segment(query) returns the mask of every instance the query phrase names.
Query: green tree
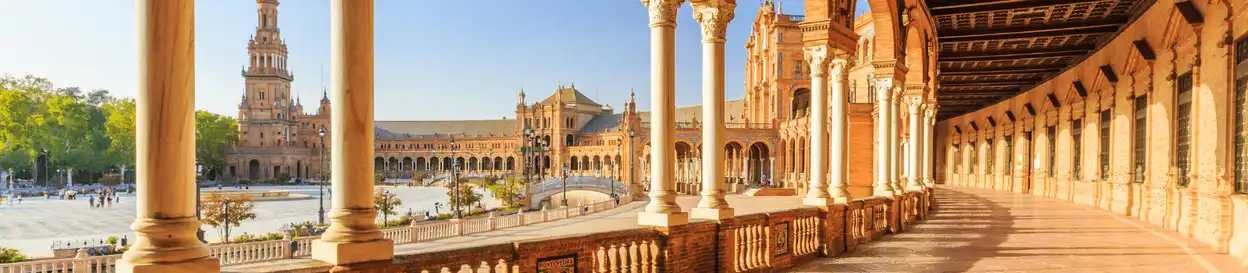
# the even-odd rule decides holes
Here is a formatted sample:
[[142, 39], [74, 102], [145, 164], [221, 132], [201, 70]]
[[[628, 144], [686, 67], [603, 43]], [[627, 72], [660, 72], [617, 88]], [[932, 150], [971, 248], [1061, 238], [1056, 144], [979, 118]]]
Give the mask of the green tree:
[[[471, 209], [471, 205], [480, 202], [482, 198], [480, 194], [473, 190], [474, 185], [465, 182], [461, 179], [458, 187], [459, 193], [459, 200], [456, 200], [455, 195], [455, 183], [447, 183], [448, 190], [447, 194], [450, 199], [449, 206], [453, 209], [457, 204], [464, 204], [459, 207], [463, 211], [467, 211]], [[462, 203], [456, 202], [458, 201], [462, 201]]]
[[402, 205], [402, 201], [396, 194], [381, 190], [377, 190], [374, 194], [373, 200], [375, 208], [383, 216], [382, 223], [388, 222], [388, 216], [396, 214], [395, 210]]
[[0, 264], [11, 263], [23, 262], [31, 260], [29, 258], [15, 249], [10, 248], [6, 248], [0, 247]]
[[218, 229], [219, 235], [222, 242], [229, 242], [229, 229], [240, 225], [242, 221], [247, 220], [254, 219], [256, 216], [254, 212], [254, 203], [249, 196], [235, 196], [227, 199], [224, 195], [210, 192], [207, 196], [207, 201], [201, 203], [202, 219], [203, 223]]
[[213, 180], [227, 165], [225, 156], [238, 141], [238, 122], [233, 118], [204, 111], [196, 111], [196, 158], [198, 163], [204, 167], [203, 177]]
[[524, 194], [524, 182], [522, 177], [514, 176], [506, 176], [502, 183], [496, 183], [488, 185], [487, 189], [492, 193], [494, 197], [502, 201], [506, 207], [513, 208], [524, 206], [521, 202]]
[[109, 141], [106, 155], [107, 154], [111, 162], [115, 163], [119, 169], [133, 165], [135, 161], [136, 124], [136, 115], [135, 100], [126, 98], [128, 99], [114, 99], [108, 101], [101, 106], [107, 121], [104, 126], [104, 133]]

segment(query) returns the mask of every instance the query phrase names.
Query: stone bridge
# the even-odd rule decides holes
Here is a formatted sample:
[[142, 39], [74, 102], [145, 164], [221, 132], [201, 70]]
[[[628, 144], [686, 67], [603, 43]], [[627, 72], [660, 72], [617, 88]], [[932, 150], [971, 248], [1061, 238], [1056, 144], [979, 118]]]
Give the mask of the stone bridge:
[[[620, 181], [613, 181], [608, 178], [603, 178], [591, 176], [571, 176], [567, 178], [566, 191], [590, 191], [604, 194], [610, 196], [612, 192], [611, 188], [614, 183], [616, 196], [623, 196], [629, 194], [628, 185]], [[562, 179], [555, 178], [542, 181], [533, 185], [530, 189], [529, 207], [535, 209], [541, 208], [542, 201], [565, 191]]]

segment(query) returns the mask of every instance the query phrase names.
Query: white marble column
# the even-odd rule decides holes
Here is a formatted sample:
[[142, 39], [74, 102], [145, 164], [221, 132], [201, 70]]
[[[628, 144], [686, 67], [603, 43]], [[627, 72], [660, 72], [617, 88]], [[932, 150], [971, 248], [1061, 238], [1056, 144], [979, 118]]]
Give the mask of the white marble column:
[[924, 185], [930, 187], [934, 186], [933, 172], [934, 170], [934, 147], [932, 146], [933, 142], [934, 120], [934, 107], [930, 105], [925, 107], [923, 123], [923, 146], [922, 144], [923, 162], [922, 172], [920, 175], [924, 180]]
[[921, 108], [922, 98], [917, 96], [912, 96], [907, 101], [910, 115], [909, 124], [910, 129], [909, 138], [909, 151], [908, 162], [909, 168], [907, 176], [909, 182], [907, 189], [913, 191], [920, 191], [924, 189], [924, 186], [919, 175], [920, 158], [919, 153], [921, 146], [919, 138], [922, 133], [921, 125], [926, 123], [922, 121]]
[[895, 194], [899, 194], [905, 191], [901, 175], [903, 171], [902, 158], [901, 137], [901, 108], [903, 98], [899, 90], [890, 90], [893, 98], [890, 107], [891, 112], [889, 117], [890, 123], [890, 132], [889, 139], [891, 144], [890, 149], [891, 155], [890, 164], [891, 162], [890, 173], [890, 182]]
[[674, 100], [675, 87], [674, 40], [674, 31], [676, 27], [676, 13], [685, 0], [641, 0], [648, 9], [651, 34], [651, 105], [652, 109], [651, 120], [651, 160], [652, 183], [649, 195], [651, 199], [644, 211], [639, 213], [638, 225], [667, 227], [682, 225], [688, 223], [688, 214], [682, 211], [675, 201], [676, 197], [673, 187], [676, 177], [673, 176], [674, 158], [675, 105]]
[[725, 177], [724, 98], [724, 51], [725, 35], [729, 22], [735, 17], [734, 10], [736, 5], [730, 1], [716, 0], [693, 3], [693, 17], [701, 25], [703, 50], [703, 97], [702, 120], [705, 121], [702, 128], [703, 141], [702, 145], [701, 176], [702, 180], [701, 199], [690, 215], [694, 218], [718, 220], [733, 218], [734, 211], [725, 199]]
[[833, 202], [828, 192], [826, 179], [828, 174], [827, 169], [826, 155], [828, 151], [827, 141], [828, 99], [828, 92], [826, 74], [828, 49], [826, 45], [808, 47], [804, 49], [806, 62], [810, 65], [811, 87], [810, 110], [812, 114], [808, 117], [810, 134], [810, 154], [808, 179], [810, 188], [803, 200], [803, 205], [822, 206], [828, 206]]
[[876, 156], [878, 168], [875, 188], [873, 190], [873, 196], [892, 196], [893, 190], [891, 179], [892, 166], [891, 161], [892, 156], [890, 139], [891, 131], [891, 125], [890, 118], [892, 111], [892, 98], [891, 94], [892, 88], [892, 79], [877, 79], [876, 88], [877, 86], [877, 111], [878, 117], [876, 121], [877, 134], [876, 138], [878, 147]]
[[220, 272], [220, 266], [217, 259], [209, 258], [209, 250], [196, 238], [196, 232], [202, 223], [196, 219], [195, 180], [195, 121], [194, 117], [195, 79], [194, 0], [139, 0], [135, 2], [137, 20], [138, 72], [138, 93], [136, 101], [136, 218], [131, 227], [136, 234], [134, 243], [117, 265], [118, 272]]
[[848, 191], [848, 145], [847, 141], [848, 128], [847, 124], [848, 120], [847, 77], [848, 60], [839, 58], [831, 61], [830, 77], [831, 95], [829, 145], [829, 171], [830, 175], [829, 184], [829, 194], [835, 203], [846, 203], [852, 199]]
[[333, 196], [331, 209], [328, 213], [332, 222], [321, 238], [312, 242], [312, 258], [331, 264], [339, 265], [392, 259], [393, 255], [393, 241], [385, 238], [374, 222], [377, 213], [373, 205], [374, 149], [374, 35], [374, 5], [372, 0], [331, 0], [331, 72], [331, 99], [336, 104], [331, 116], [331, 151], [341, 151], [332, 153], [331, 168]]

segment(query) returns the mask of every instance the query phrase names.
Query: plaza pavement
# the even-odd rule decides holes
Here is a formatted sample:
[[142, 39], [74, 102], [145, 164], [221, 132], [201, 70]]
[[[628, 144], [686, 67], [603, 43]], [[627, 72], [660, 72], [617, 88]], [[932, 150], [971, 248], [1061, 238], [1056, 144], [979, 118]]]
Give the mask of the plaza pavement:
[[[120, 202], [114, 202], [112, 208], [89, 209], [87, 196], [82, 196], [77, 200], [67, 200], [35, 198], [25, 198], [21, 205], [0, 205], [0, 247], [15, 248], [28, 255], [39, 257], [52, 256], [50, 247], [53, 241], [73, 241], [80, 245], [83, 240], [99, 241], [110, 236], [134, 238], [131, 226], [135, 218], [135, 196], [122, 194]], [[253, 190], [286, 189], [293, 193], [308, 194], [313, 198], [298, 200], [255, 202], [256, 219], [246, 220], [239, 227], [231, 228], [231, 237], [245, 232], [254, 234], [278, 231], [282, 225], [294, 222], [317, 221], [318, 191], [316, 187], [252, 187]], [[400, 196], [404, 202], [397, 212], [404, 214], [410, 209], [417, 211], [427, 209], [431, 211], [435, 202], [446, 204], [449, 200], [443, 188], [413, 188], [402, 187], [389, 189]], [[209, 242], [217, 241], [217, 230], [207, 225], [202, 227]], [[495, 207], [501, 205], [495, 201], [488, 201], [486, 206]], [[327, 211], [332, 207], [331, 202], [326, 199], [325, 206]], [[492, 196], [487, 192], [482, 192], [486, 197]]]
[[1132, 272], [1248, 272], [1245, 268], [1229, 255], [1215, 253], [1207, 246], [1174, 232], [1160, 230], [1140, 220], [1115, 215], [1099, 209], [1043, 197], [981, 189], [954, 187], [942, 187], [936, 190], [938, 206], [933, 216], [900, 234], [890, 235], [840, 257], [824, 258], [792, 268], [786, 272]]

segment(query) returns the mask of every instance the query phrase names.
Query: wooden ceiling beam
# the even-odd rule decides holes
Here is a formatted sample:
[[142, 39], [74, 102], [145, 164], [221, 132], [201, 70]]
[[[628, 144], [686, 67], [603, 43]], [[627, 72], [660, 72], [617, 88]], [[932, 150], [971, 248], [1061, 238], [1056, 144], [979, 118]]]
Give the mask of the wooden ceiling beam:
[[951, 73], [970, 73], [987, 72], [1010, 71], [1022, 71], [1026, 72], [1042, 70], [1046, 71], [1055, 70], [1062, 70], [1066, 68], [1066, 64], [1062, 64], [1053, 64], [1029, 66], [1017, 66], [995, 67], [985, 67], [963, 68], [953, 68], [955, 67], [940, 68], [940, 75], [947, 75]]
[[938, 30], [937, 32], [941, 43], [993, 40], [1003, 40], [1026, 39], [1041, 37], [1112, 33], [1117, 31], [1126, 21], [1125, 17], [1118, 17], [1094, 22], [1081, 22], [1057, 24], [1041, 24], [1002, 28], [985, 28], [962, 31], [946, 30]]
[[996, 1], [967, 1], [963, 2], [945, 1], [935, 1], [929, 2], [930, 10], [931, 15], [935, 16], [953, 14], [981, 12], [995, 10], [1004, 10], [1030, 8], [1086, 2], [1092, 2], [1087, 0], [998, 0]]
[[1080, 44], [1082, 45], [1060, 47], [1058, 48], [1035, 48], [1013, 49], [979, 52], [940, 52], [940, 58], [950, 57], [954, 58], [961, 57], [992, 56], [1012, 57], [1012, 56], [1051, 52], [1058, 51], [1090, 51], [1095, 50], [1095, 45], [1089, 44]]
[[990, 69], [956, 71], [941, 71], [940, 76], [979, 76], [1000, 75], [1023, 74], [1040, 74], [1061, 72], [1061, 68], [1021, 68], [1019, 69], [998, 69], [994, 70]]
[[1028, 86], [1037, 84], [1039, 80], [1034, 81], [976, 81], [954, 82], [943, 82], [938, 85], [940, 86], [954, 87], [971, 86]]
[[972, 56], [943, 56], [938, 57], [940, 62], [972, 61], [989, 61], [998, 60], [1021, 59], [1051, 58], [1060, 57], [1075, 57], [1084, 56], [1088, 54], [1091, 50], [1050, 50], [1046, 51], [1042, 51], [1022, 53], [1007, 54], [1009, 53], [993, 54], [990, 53]]

